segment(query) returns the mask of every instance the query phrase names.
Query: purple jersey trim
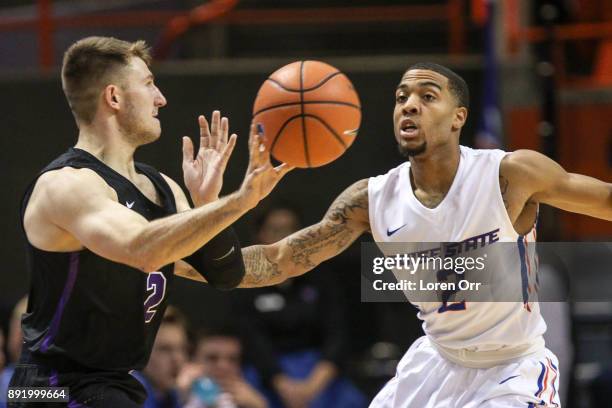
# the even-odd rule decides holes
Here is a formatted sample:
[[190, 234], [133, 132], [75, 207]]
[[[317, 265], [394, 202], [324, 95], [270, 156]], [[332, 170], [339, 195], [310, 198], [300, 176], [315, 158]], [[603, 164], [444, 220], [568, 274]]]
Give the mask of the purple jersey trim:
[[70, 255], [68, 276], [58, 305], [53, 317], [50, 328], [42, 342], [40, 349], [42, 352], [46, 352], [52, 343], [56, 336], [64, 309], [72, 291], [79, 269], [79, 252], [72, 252]]
[[52, 370], [51, 372], [51, 376], [49, 378], [49, 383], [50, 387], [57, 387], [59, 383], [58, 382], [58, 373], [56, 370]]

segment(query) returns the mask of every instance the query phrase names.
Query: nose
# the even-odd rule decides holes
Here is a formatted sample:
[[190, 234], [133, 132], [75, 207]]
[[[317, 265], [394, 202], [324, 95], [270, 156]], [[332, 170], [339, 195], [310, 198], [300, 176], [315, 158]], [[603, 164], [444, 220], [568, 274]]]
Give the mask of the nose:
[[155, 100], [155, 106], [158, 107], [162, 107], [166, 105], [167, 104], [167, 100], [166, 99], [160, 90], [156, 87], [157, 92]]
[[402, 108], [402, 112], [407, 115], [412, 115], [417, 114], [419, 113], [418, 96], [413, 94], [408, 97], [406, 101], [403, 105]]

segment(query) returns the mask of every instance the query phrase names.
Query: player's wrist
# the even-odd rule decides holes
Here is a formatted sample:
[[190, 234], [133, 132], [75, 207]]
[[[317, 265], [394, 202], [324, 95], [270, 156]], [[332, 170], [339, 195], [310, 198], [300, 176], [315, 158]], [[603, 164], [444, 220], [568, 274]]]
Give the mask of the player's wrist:
[[194, 205], [195, 208], [197, 208], [213, 202], [219, 199], [219, 196], [217, 195], [205, 197], [198, 197], [194, 195], [191, 195], [192, 201]]
[[236, 196], [235, 198], [241, 207], [246, 209], [248, 211], [253, 208], [259, 203], [260, 199], [256, 193], [254, 187], [249, 183], [243, 183], [239, 190], [237, 190], [235, 194]]

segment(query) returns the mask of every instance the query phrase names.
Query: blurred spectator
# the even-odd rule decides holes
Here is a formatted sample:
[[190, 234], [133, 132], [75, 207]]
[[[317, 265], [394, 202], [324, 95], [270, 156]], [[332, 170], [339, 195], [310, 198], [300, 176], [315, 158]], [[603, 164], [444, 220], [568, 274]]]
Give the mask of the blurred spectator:
[[[346, 306], [334, 273], [323, 266], [302, 276], [272, 287], [254, 289], [239, 292], [236, 296], [237, 311], [244, 334], [246, 351], [255, 369], [247, 372], [247, 378], [254, 384], [258, 385], [272, 407], [347, 407], [356, 408], [366, 405], [365, 397], [347, 380], [339, 377], [349, 346]], [[264, 213], [257, 221], [256, 239], [258, 243], [267, 244], [275, 242], [298, 230], [301, 224], [298, 212], [288, 206], [278, 206]]]
[[149, 362], [141, 373], [132, 373], [143, 385], [147, 392], [147, 398], [143, 408], [177, 408], [182, 407], [181, 396], [177, 387], [177, 378], [187, 360], [188, 339], [186, 322], [184, 317], [176, 308], [169, 306], [165, 313], [155, 340]]
[[15, 365], [19, 358], [23, 341], [21, 326], [22, 315], [27, 312], [27, 295], [19, 300], [13, 309], [9, 324], [9, 330], [6, 339], [6, 345], [8, 358], [6, 367], [1, 371], [2, 364], [0, 364], [0, 397], [0, 408], [5, 408], [4, 395], [5, 397], [8, 387], [8, 385], [13, 374]]
[[268, 408], [265, 398], [244, 379], [241, 372], [242, 345], [236, 331], [226, 328], [201, 332], [196, 341], [192, 364], [186, 366], [179, 381], [183, 388], [191, 387], [192, 392], [186, 407], [191, 408]]

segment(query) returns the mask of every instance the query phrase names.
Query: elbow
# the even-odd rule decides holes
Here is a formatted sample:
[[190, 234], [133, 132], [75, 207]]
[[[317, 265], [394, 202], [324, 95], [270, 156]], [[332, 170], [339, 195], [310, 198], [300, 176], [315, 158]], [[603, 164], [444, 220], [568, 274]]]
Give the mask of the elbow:
[[163, 263], [151, 255], [147, 256], [147, 254], [134, 254], [128, 262], [128, 266], [129, 265], [146, 273], [151, 273], [159, 271], [164, 265]]
[[163, 251], [153, 248], [138, 237], [134, 237], [125, 245], [126, 251], [126, 264], [147, 273], [151, 273], [159, 271], [167, 262], [164, 262], [163, 257], [164, 256]]

